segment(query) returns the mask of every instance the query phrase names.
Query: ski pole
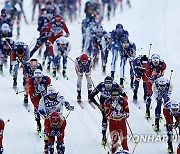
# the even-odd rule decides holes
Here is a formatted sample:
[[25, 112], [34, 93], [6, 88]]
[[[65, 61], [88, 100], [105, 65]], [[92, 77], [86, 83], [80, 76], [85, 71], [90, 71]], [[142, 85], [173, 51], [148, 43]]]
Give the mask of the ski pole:
[[144, 48], [140, 48], [135, 51], [138, 51], [143, 49]]
[[151, 49], [152, 44], [151, 43], [149, 49], [148, 53], [149, 51], [148, 56], [148, 60], [150, 55]]
[[17, 91], [16, 93], [18, 96], [18, 94], [26, 91], [27, 90], [23, 90], [21, 91]]
[[5, 124], [11, 121], [9, 120], [11, 119], [8, 119], [3, 123]]
[[171, 81], [173, 70], [171, 70], [170, 79], [170, 83]]
[[134, 154], [134, 152], [139, 142], [135, 140], [134, 134], [133, 133], [127, 120], [126, 121], [126, 122], [130, 131], [131, 134], [134, 140], [135, 144], [134, 148], [132, 152], [132, 154]]
[[72, 110], [69, 110], [69, 111], [65, 119], [67, 119]]
[[73, 62], [75, 62], [71, 57], [67, 56], [67, 58], [68, 58]]

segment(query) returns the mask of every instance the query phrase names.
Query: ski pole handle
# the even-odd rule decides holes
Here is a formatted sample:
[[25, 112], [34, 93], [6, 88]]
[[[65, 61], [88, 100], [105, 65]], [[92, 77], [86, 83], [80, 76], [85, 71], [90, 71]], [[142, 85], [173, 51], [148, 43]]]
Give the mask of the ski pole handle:
[[7, 124], [6, 123], [10, 122], [10, 119], [8, 119], [3, 123]]
[[151, 43], [149, 49], [148, 58], [149, 58], [151, 50], [151, 48], [152, 44]]

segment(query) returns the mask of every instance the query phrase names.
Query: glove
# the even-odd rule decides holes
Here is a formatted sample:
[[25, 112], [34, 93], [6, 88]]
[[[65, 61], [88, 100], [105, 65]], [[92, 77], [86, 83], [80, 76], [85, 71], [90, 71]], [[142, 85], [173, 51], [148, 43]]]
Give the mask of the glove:
[[66, 108], [69, 110], [74, 111], [74, 106], [70, 106]]
[[60, 137], [61, 135], [62, 134], [58, 131], [52, 130], [49, 135], [50, 136], [55, 136]]
[[65, 55], [65, 52], [63, 51], [61, 51], [61, 56]]
[[45, 87], [41, 85], [38, 85], [38, 92], [39, 90], [42, 94], [45, 90]]
[[0, 147], [0, 153], [4, 152], [3, 151], [3, 147]]
[[69, 32], [68, 34], [67, 32], [65, 36], [66, 38], [70, 36]]
[[129, 113], [125, 112], [122, 114], [123, 119], [124, 118], [128, 118], [129, 117]]
[[180, 128], [180, 123], [177, 121], [176, 120], [174, 127], [176, 128]]
[[34, 98], [38, 96], [39, 94], [35, 92], [35, 93], [32, 94], [31, 98]]
[[38, 111], [42, 117], [43, 116], [45, 119], [46, 115], [46, 114], [44, 110], [38, 110]]

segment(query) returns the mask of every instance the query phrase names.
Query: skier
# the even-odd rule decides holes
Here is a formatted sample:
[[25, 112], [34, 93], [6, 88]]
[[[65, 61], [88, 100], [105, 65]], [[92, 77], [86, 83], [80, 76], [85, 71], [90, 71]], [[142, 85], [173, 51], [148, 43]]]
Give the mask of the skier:
[[[47, 94], [42, 97], [40, 101], [39, 108], [38, 106], [38, 111], [45, 121], [44, 123], [46, 123], [46, 122], [50, 116], [53, 112], [58, 112], [62, 117], [63, 113], [63, 104], [66, 108], [66, 109], [70, 110], [74, 110], [74, 106], [71, 106], [69, 102], [68, 103], [60, 93], [55, 91], [54, 87], [51, 85], [50, 84], [47, 88]], [[44, 152], [46, 152], [47, 154], [48, 148], [48, 138], [49, 137], [45, 136], [44, 141], [45, 144], [44, 148]]]
[[[47, 45], [48, 36], [46, 32], [45, 34], [45, 30], [46, 28], [48, 23], [54, 19], [53, 16], [53, 11], [51, 10], [42, 9], [42, 11], [41, 9], [42, 13], [38, 20], [38, 26], [37, 30], [39, 31], [39, 38], [38, 36], [37, 41], [33, 49], [31, 50], [30, 57], [32, 57], [35, 52], [41, 47], [44, 42], [46, 46], [46, 49], [44, 53], [44, 60], [45, 60], [47, 55], [48, 49], [48, 43]], [[41, 48], [39, 52], [40, 54], [41, 52]]]
[[146, 82], [147, 87], [147, 91], [146, 106], [146, 112], [145, 116], [147, 120], [148, 119], [150, 118], [150, 111], [151, 97], [153, 92], [152, 89], [152, 85], [156, 79], [163, 76], [166, 68], [166, 63], [162, 60], [160, 60], [160, 56], [157, 54], [153, 54], [151, 57], [151, 58], [145, 66], [146, 70], [145, 76], [147, 77], [145, 82]]
[[40, 69], [42, 72], [42, 67], [40, 63], [39, 63], [37, 59], [30, 59], [30, 61], [28, 61], [24, 64], [23, 73], [24, 77], [23, 78], [23, 85], [25, 89], [24, 100], [24, 104], [27, 104], [28, 102], [28, 88], [29, 90], [28, 85], [29, 87], [28, 82], [29, 78], [32, 78], [34, 74], [34, 72], [36, 69]]
[[154, 82], [153, 87], [153, 91], [155, 98], [157, 102], [157, 105], [155, 109], [155, 131], [159, 131], [159, 123], [161, 112], [161, 106], [162, 104], [166, 104], [169, 100], [170, 102], [170, 98], [172, 91], [172, 86], [171, 82], [167, 79], [163, 77], [161, 77], [157, 79]]
[[130, 87], [133, 88], [134, 78], [133, 62], [135, 58], [136, 54], [136, 45], [132, 42], [129, 41], [128, 38], [123, 38], [121, 42], [120, 51], [120, 60], [121, 58], [120, 67], [120, 84], [123, 88], [124, 77], [125, 71], [125, 67], [127, 59], [129, 60], [130, 68], [130, 79], [131, 79], [130, 83]]
[[146, 69], [145, 71], [145, 66], [148, 61], [148, 57], [147, 59], [146, 55], [141, 55], [137, 57], [133, 62], [133, 68], [135, 75], [134, 73], [135, 77], [134, 86], [133, 93], [134, 91], [133, 99], [135, 102], [138, 98], [137, 96], [139, 85], [140, 80], [142, 77], [143, 82], [144, 96], [145, 97], [143, 97], [145, 101], [146, 99], [147, 93], [147, 89], [146, 82], [144, 82], [148, 79], [146, 79], [147, 77], [145, 75]]
[[[104, 80], [104, 82], [99, 83], [95, 89], [90, 93], [89, 97], [92, 102], [96, 105], [98, 106], [101, 111], [102, 115], [102, 136], [103, 134], [102, 140], [102, 144], [105, 145], [107, 141], [106, 137], [107, 123], [106, 115], [104, 109], [104, 103], [106, 100], [106, 99], [111, 97], [111, 91], [116, 88], [119, 89], [120, 95], [122, 95], [122, 96], [127, 98], [126, 94], [122, 90], [122, 89], [117, 83], [113, 82], [113, 80], [110, 76], [106, 76]], [[100, 91], [100, 97], [99, 99], [100, 103], [99, 105], [95, 99], [95, 97]]]
[[65, 23], [62, 19], [60, 15], [56, 15], [55, 20], [52, 21], [48, 23], [46, 28], [45, 31], [47, 33], [48, 37], [49, 48], [48, 53], [48, 62], [47, 69], [48, 73], [50, 71], [50, 67], [51, 63], [52, 62], [54, 58], [53, 51], [53, 44], [56, 39], [62, 36], [63, 36], [64, 33], [63, 31], [65, 31], [66, 34], [64, 35], [65, 37], [69, 37], [70, 34], [68, 29]]
[[122, 51], [121, 50], [121, 42], [123, 38], [128, 38], [129, 36], [129, 34], [127, 30], [124, 30], [123, 25], [121, 24], [117, 24], [116, 26], [116, 30], [115, 28], [111, 33], [112, 43], [112, 54], [111, 69], [111, 76], [114, 80], [114, 75], [116, 66], [116, 62], [118, 57], [118, 52]]
[[38, 111], [38, 108], [40, 100], [42, 96], [46, 95], [46, 92], [47, 86], [51, 84], [51, 79], [47, 76], [45, 76], [43, 75], [41, 70], [40, 69], [36, 69], [34, 72], [34, 76], [30, 78], [29, 77], [28, 83], [29, 89], [29, 93], [31, 101], [34, 107], [34, 110], [35, 120], [37, 123], [37, 130], [39, 134], [41, 132], [41, 128], [40, 115]]
[[111, 51], [112, 46], [112, 42], [111, 33], [107, 33], [107, 35], [106, 33], [102, 39], [102, 45], [103, 55], [104, 55], [102, 67], [103, 67], [102, 73], [105, 74], [106, 72], [106, 68], [109, 52], [110, 51]]
[[77, 101], [79, 103], [81, 103], [81, 86], [83, 75], [84, 74], [85, 74], [87, 81], [88, 96], [88, 100], [90, 104], [89, 94], [91, 93], [92, 89], [92, 81], [90, 76], [91, 74], [91, 69], [93, 65], [93, 63], [91, 59], [91, 58], [88, 57], [87, 54], [82, 54], [82, 55], [76, 58], [75, 63], [75, 68], [78, 79], [77, 82], [77, 94], [78, 92]]
[[60, 116], [58, 112], [54, 112], [50, 115], [50, 119], [49, 117], [45, 122], [45, 132], [49, 140], [48, 141], [48, 147], [49, 147], [47, 152], [46, 153], [48, 154], [48, 151], [52, 154], [54, 153], [54, 143], [56, 138], [56, 144], [57, 154], [64, 154], [65, 150], [64, 141], [65, 130], [66, 124], [66, 120], [61, 114]]
[[5, 125], [4, 121], [0, 118], [0, 154], [4, 153], [3, 152], [3, 146], [2, 142], [3, 138], [3, 133]]
[[[178, 128], [179, 132], [179, 136], [180, 134], [180, 102], [179, 102], [172, 100], [170, 102], [166, 103], [163, 109], [163, 113], [166, 121], [166, 126], [168, 139], [167, 144], [168, 142], [168, 152], [171, 154], [173, 153], [173, 147], [172, 143], [173, 133], [173, 127], [174, 129]], [[177, 148], [177, 154], [179, 154], [180, 150], [180, 142]], [[176, 120], [174, 124], [174, 122], [173, 117]]]
[[[1, 28], [0, 29], [0, 74], [3, 74], [3, 66], [4, 64], [6, 68], [7, 66], [7, 60], [8, 56], [10, 56], [12, 49], [12, 47], [14, 43], [14, 41], [9, 38], [12, 37], [12, 32], [8, 24], [7, 23], [3, 23]], [[10, 65], [10, 71], [12, 71], [12, 65]]]
[[60, 67], [60, 61], [62, 56], [63, 60], [63, 69], [62, 74], [64, 78], [67, 78], [66, 72], [67, 66], [67, 57], [71, 49], [71, 46], [68, 39], [66, 37], [62, 36], [60, 38], [56, 39], [55, 43], [54, 41], [53, 47], [54, 57], [55, 57], [53, 63], [54, 67], [53, 68], [53, 76], [56, 77], [56, 71], [60, 72], [59, 71]]
[[103, 27], [99, 25], [98, 24], [95, 28], [93, 34], [92, 32], [91, 41], [90, 39], [92, 46], [91, 44], [92, 48], [92, 50], [91, 48], [93, 55], [92, 54], [93, 58], [93, 65], [94, 63], [93, 67], [95, 68], [95, 65], [98, 64], [99, 58], [99, 53], [101, 53], [101, 57], [102, 63], [103, 65], [104, 53], [102, 49], [102, 39], [103, 37], [107, 32], [103, 30]]
[[14, 67], [13, 72], [13, 87], [16, 88], [17, 86], [17, 80], [19, 65], [21, 64], [22, 67], [24, 67], [24, 63], [30, 59], [30, 54], [28, 45], [23, 42], [16, 42], [13, 46], [12, 51], [10, 56], [11, 60], [10, 58], [11, 63]]
[[105, 105], [104, 107], [109, 126], [109, 130], [111, 138], [111, 150], [112, 154], [114, 154], [116, 151], [118, 147], [118, 141], [120, 137], [122, 148], [123, 150], [127, 150], [128, 152], [127, 135], [126, 120], [129, 116], [129, 109], [127, 100], [122, 96], [121, 95], [119, 89], [113, 89], [111, 92], [111, 98], [109, 98], [105, 101]]

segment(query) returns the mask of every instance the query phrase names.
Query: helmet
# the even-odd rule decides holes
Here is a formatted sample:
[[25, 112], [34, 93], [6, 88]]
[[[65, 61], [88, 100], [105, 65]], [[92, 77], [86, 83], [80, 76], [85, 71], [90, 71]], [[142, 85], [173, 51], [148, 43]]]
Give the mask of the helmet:
[[3, 23], [1, 27], [1, 31], [4, 33], [7, 33], [11, 31], [9, 25], [7, 23]]
[[43, 75], [41, 70], [40, 69], [36, 69], [34, 72], [34, 77], [37, 78], [42, 78]]
[[113, 38], [111, 36], [111, 32], [110, 32], [106, 34], [107, 38]]
[[97, 34], [101, 34], [102, 36], [103, 32], [103, 27], [98, 25], [96, 28], [96, 32]]
[[112, 77], [108, 76], [106, 78], [105, 76], [104, 82], [106, 90], [107, 89], [111, 89], [112, 87], [113, 80]]
[[7, 16], [7, 13], [5, 9], [2, 9], [1, 12], [1, 17], [4, 18]]
[[121, 24], [117, 24], [116, 27], [116, 29], [120, 28], [123, 29], [123, 25]]
[[17, 47], [16, 52], [18, 56], [22, 57], [24, 55], [25, 51], [25, 48], [24, 50], [23, 45], [22, 47], [21, 45]]
[[82, 54], [80, 58], [81, 60], [81, 62], [86, 63], [88, 61], [88, 57], [87, 54]]
[[151, 56], [151, 60], [154, 65], [158, 65], [160, 60], [160, 56], [158, 54], [154, 54]]
[[46, 17], [52, 19], [53, 15], [53, 10], [49, 9], [51, 10], [47, 10], [47, 12]]
[[30, 62], [30, 66], [32, 71], [35, 71], [37, 68], [38, 64], [38, 60], [36, 59], [31, 59]]
[[61, 22], [61, 18], [62, 19], [60, 15], [56, 15], [55, 20], [55, 22]]
[[158, 85], [161, 90], [164, 90], [169, 82], [169, 80], [163, 77], [161, 77], [157, 79], [157, 81]]
[[113, 81], [112, 77], [108, 76], [106, 76], [104, 80], [105, 83], [112, 83]]
[[175, 114], [179, 112], [180, 108], [180, 102], [174, 101], [172, 100], [170, 103], [170, 108], [171, 112]]
[[57, 93], [52, 85], [49, 85], [47, 88], [47, 95], [50, 96], [56, 96], [57, 94]]
[[62, 44], [67, 44], [69, 42], [67, 38], [63, 36], [62, 35], [59, 39], [59, 43]]
[[148, 57], [145, 56], [147, 55], [142, 55], [140, 58], [141, 65], [142, 64], [146, 64], [148, 61]]
[[53, 112], [50, 116], [50, 122], [54, 125], [58, 125], [60, 121], [60, 116], [58, 112]]
[[123, 32], [123, 28], [122, 24], [117, 24], [116, 27], [116, 32], [119, 34]]

